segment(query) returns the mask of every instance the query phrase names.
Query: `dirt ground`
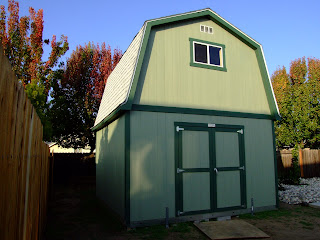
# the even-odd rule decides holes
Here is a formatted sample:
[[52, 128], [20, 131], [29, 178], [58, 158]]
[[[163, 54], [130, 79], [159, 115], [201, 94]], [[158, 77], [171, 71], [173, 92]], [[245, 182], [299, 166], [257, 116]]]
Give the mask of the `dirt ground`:
[[[140, 228], [128, 231], [122, 226], [115, 216], [104, 207], [101, 204], [95, 197], [95, 184], [90, 182], [74, 184], [55, 186], [52, 197], [49, 203], [47, 225], [44, 235], [44, 240], [58, 240], [66, 239], [70, 240], [113, 239], [117, 240], [128, 239], [136, 240], [137, 239], [208, 239], [205, 235], [198, 230], [192, 223], [183, 223], [170, 226], [169, 230], [162, 226], [156, 226], [145, 228]], [[287, 240], [287, 239], [294, 240], [316, 240], [320, 239], [320, 209], [315, 209], [310, 207], [290, 205], [281, 203], [279, 210], [260, 213], [256, 213], [255, 216], [247, 215], [240, 216], [240, 219], [244, 220], [252, 224], [272, 237], [268, 239]]]

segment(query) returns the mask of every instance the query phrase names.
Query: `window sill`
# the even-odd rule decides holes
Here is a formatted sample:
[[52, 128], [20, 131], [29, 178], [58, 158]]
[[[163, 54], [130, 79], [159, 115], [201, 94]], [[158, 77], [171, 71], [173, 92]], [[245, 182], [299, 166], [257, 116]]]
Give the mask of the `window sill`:
[[190, 66], [204, 68], [209, 69], [213, 69], [215, 70], [227, 72], [227, 71], [226, 67], [222, 67], [210, 65], [197, 63], [192, 62], [191, 61]]

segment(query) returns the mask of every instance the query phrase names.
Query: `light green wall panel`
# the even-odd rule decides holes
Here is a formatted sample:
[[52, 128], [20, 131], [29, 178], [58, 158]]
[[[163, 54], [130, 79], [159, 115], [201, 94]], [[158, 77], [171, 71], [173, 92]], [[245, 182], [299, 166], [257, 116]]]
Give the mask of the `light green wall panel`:
[[238, 133], [234, 132], [216, 132], [215, 136], [216, 152], [216, 167], [240, 167], [239, 148]]
[[241, 204], [241, 197], [240, 190], [241, 192], [240, 183], [240, 172], [238, 171], [227, 171], [225, 172], [221, 171], [216, 174], [217, 176], [217, 206], [218, 208], [231, 207], [240, 206]]
[[[210, 20], [204, 19], [196, 19], [198, 20], [187, 21], [182, 24], [178, 23], [163, 26], [152, 29], [147, 47], [134, 101], [135, 104], [155, 105], [162, 106], [194, 108], [228, 111], [244, 112], [266, 114], [270, 114], [269, 106], [267, 100], [255, 52], [254, 50]], [[227, 72], [190, 66], [190, 45], [189, 38], [193, 38], [218, 43], [225, 45], [226, 62]], [[213, 27], [214, 34], [209, 34], [200, 32], [200, 24], [202, 24]]]
[[196, 131], [183, 131], [182, 134], [182, 168], [209, 168], [209, 136], [208, 132]]
[[[192, 211], [206, 210], [210, 209], [211, 205], [210, 204], [210, 173], [206, 172], [202, 172], [204, 173], [183, 173], [182, 183], [183, 187], [183, 211], [187, 212]], [[196, 198], [193, 196], [197, 196]]]
[[125, 121], [123, 116], [110, 124], [96, 133], [96, 194], [101, 199], [111, 208], [124, 219], [125, 183]]
[[[130, 139], [131, 143], [130, 160], [130, 189], [131, 221], [138, 221], [165, 218], [165, 208], [169, 206], [170, 217], [175, 217], [175, 168], [174, 135], [175, 133], [174, 122], [186, 122], [223, 124], [244, 125], [244, 134], [245, 154], [246, 172], [247, 206], [250, 207], [252, 197], [254, 200], [255, 207], [270, 206], [275, 206], [276, 203], [275, 192], [274, 159], [272, 135], [272, 120], [225, 117], [162, 113], [130, 111]], [[197, 201], [197, 195], [192, 195], [191, 200]]]

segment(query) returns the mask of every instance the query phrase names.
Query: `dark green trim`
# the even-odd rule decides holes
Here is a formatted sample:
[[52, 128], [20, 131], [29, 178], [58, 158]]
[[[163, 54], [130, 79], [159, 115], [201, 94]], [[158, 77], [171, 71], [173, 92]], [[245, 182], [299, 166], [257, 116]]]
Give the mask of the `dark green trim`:
[[276, 140], [275, 133], [274, 121], [272, 121], [272, 134], [273, 142], [274, 158], [274, 164], [275, 184], [276, 200], [276, 207], [279, 208], [279, 202], [278, 185], [278, 178], [277, 161], [276, 145], [275, 138]]
[[[226, 66], [226, 58], [225, 49], [225, 45], [217, 43], [201, 40], [193, 38], [189, 38], [190, 44], [190, 66], [216, 70], [221, 71], [227, 71]], [[219, 66], [207, 64], [203, 64], [195, 62], [194, 61], [194, 50], [193, 43], [196, 42], [203, 43], [205, 44], [214, 45], [222, 48], [222, 54], [223, 62], [223, 66]]]
[[175, 155], [175, 166], [174, 170], [175, 182], [175, 212], [174, 216], [177, 216], [177, 211], [180, 209], [181, 203], [180, 197], [181, 195], [179, 186], [182, 184], [181, 177], [178, 173], [177, 175], [176, 172], [177, 168], [179, 168], [179, 155], [181, 155], [179, 145], [179, 140], [180, 134], [176, 131], [176, 127], [177, 125], [175, 123], [173, 131], [175, 132], [174, 137], [175, 151], [174, 149]]
[[124, 114], [124, 108], [120, 107], [116, 109], [110, 114], [105, 118], [98, 124], [90, 129], [93, 131], [96, 132], [101, 129], [108, 125], [112, 122], [117, 119]]
[[216, 165], [216, 150], [215, 145], [216, 147], [215, 136], [215, 130], [213, 129], [209, 129], [209, 150], [210, 168], [211, 172], [210, 173], [210, 188], [211, 208], [212, 213], [217, 207], [217, 187], [216, 189], [217, 183], [216, 178], [216, 174], [214, 174], [214, 168]]
[[218, 116], [233, 117], [244, 118], [261, 119], [276, 120], [273, 116], [265, 114], [248, 113], [238, 112], [227, 111], [213, 110], [202, 109], [188, 108], [173, 107], [159, 106], [145, 105], [141, 105], [133, 104], [131, 110], [136, 111], [142, 111], [157, 112], [172, 113], [193, 114], [201, 115]]
[[[215, 127], [208, 127], [208, 123], [177, 122], [174, 122], [175, 140], [175, 180], [176, 211], [175, 215], [178, 216], [177, 211], [179, 210], [183, 212], [183, 216], [205, 213], [225, 211], [231, 210], [244, 209], [247, 207], [246, 184], [245, 149], [244, 148], [244, 131], [242, 135], [236, 131], [245, 129], [243, 125], [236, 125], [216, 124]], [[217, 175], [214, 170], [216, 166], [216, 154], [215, 133], [218, 132], [232, 132], [238, 134], [239, 154], [239, 166], [231, 167], [217, 167], [218, 171], [239, 171], [240, 175], [240, 205], [223, 208], [218, 208], [217, 203]], [[194, 172], [210, 172], [210, 209], [204, 210], [185, 212], [183, 208], [183, 186], [182, 175]], [[209, 168], [182, 168], [182, 136], [184, 131], [207, 131], [209, 139], [209, 159]], [[176, 171], [177, 167], [185, 171], [178, 174]], [[184, 130], [177, 132], [175, 128], [178, 126], [184, 129]], [[238, 169], [244, 165], [245, 170]]]
[[[217, 124], [215, 130], [217, 132], [232, 132], [237, 133], [238, 130], [243, 130], [243, 134], [238, 133], [239, 156], [239, 166], [233, 167], [217, 167], [218, 171], [239, 171], [240, 175], [240, 200], [241, 204], [240, 206], [236, 206], [223, 208], [218, 208], [216, 204], [216, 211], [224, 211], [231, 210], [242, 209], [247, 207], [246, 184], [246, 173], [245, 158], [244, 133], [245, 135], [244, 126], [242, 125], [228, 125], [220, 124], [222, 125]], [[239, 167], [242, 167], [243, 165], [245, 170], [240, 170]]]
[[210, 209], [204, 209], [206, 210], [191, 211], [185, 212], [181, 215], [183, 216], [186, 216], [200, 214], [210, 213], [213, 211]]
[[215, 45], [220, 47], [225, 48], [225, 45], [223, 44], [213, 42], [197, 39], [193, 38], [189, 38], [189, 41], [192, 42], [194, 41], [207, 44], [211, 45]]
[[[238, 171], [240, 166], [236, 167], [217, 167], [217, 168], [219, 172], [222, 171]], [[241, 165], [240, 161], [239, 164]]]
[[245, 151], [244, 134], [245, 136], [244, 125], [242, 129], [243, 130], [243, 134], [238, 134], [239, 148], [240, 164], [242, 168], [242, 166], [246, 169], [240, 171], [240, 175], [241, 193], [241, 203], [244, 207], [242, 208], [246, 208], [247, 207], [247, 203], [246, 178], [246, 170], [247, 172], [246, 166], [245, 155]]
[[273, 90], [271, 85], [269, 81], [269, 76], [267, 70], [266, 65], [264, 61], [263, 54], [261, 49], [260, 47], [256, 50], [255, 51], [258, 62], [259, 67], [261, 76], [262, 77], [265, 90], [267, 96], [267, 100], [269, 105], [270, 111], [274, 117], [275, 120], [280, 120], [280, 116], [278, 112], [276, 103], [273, 96]]
[[246, 209], [246, 205], [245, 207], [239, 206], [234, 206], [230, 207], [218, 208], [217, 207], [216, 212], [229, 211], [242, 209]]
[[[210, 140], [210, 135], [209, 131], [208, 124], [199, 123], [195, 123], [175, 122], [174, 124], [175, 138], [175, 177], [176, 181], [175, 182], [175, 193], [176, 199], [175, 212], [175, 216], [178, 217], [178, 210], [184, 212], [182, 216], [191, 215], [205, 213], [209, 213], [213, 211], [212, 204], [212, 185], [211, 178], [213, 170], [211, 162], [211, 157], [209, 154], [209, 168], [183, 168], [182, 155], [182, 136], [181, 131], [177, 133], [176, 128], [178, 126], [184, 128], [184, 131], [204, 131], [208, 132], [209, 141], [209, 145], [211, 145]], [[197, 172], [205, 172], [210, 173], [210, 209], [194, 211], [185, 212], [183, 208], [183, 174], [194, 173]], [[183, 169], [185, 171], [179, 174], [176, 172], [177, 168]]]
[[[202, 123], [184, 122], [175, 122], [175, 126], [182, 126], [186, 129], [184, 130], [199, 131], [207, 131], [208, 125], [208, 123]], [[242, 125], [233, 125], [219, 124], [215, 124], [215, 127], [213, 128], [222, 128], [218, 131], [229, 131], [229, 129], [235, 129], [237, 130], [244, 129], [244, 126]], [[234, 132], [234, 130], [231, 131]], [[211, 130], [211, 127], [210, 128]]]
[[184, 168], [182, 169], [186, 171], [183, 173], [189, 173], [204, 172], [210, 172], [210, 168]]
[[146, 24], [145, 29], [144, 35], [141, 46], [140, 51], [138, 57], [137, 64], [135, 70], [133, 79], [128, 99], [125, 105], [126, 105], [128, 109], [132, 109], [131, 108], [134, 98], [136, 91], [141, 70], [148, 42], [148, 40], [150, 35], [151, 27], [154, 25], [150, 24]]
[[125, 217], [126, 225], [129, 226], [130, 226], [130, 179], [130, 112], [127, 112], [125, 116], [125, 150], [124, 148], [125, 154]]

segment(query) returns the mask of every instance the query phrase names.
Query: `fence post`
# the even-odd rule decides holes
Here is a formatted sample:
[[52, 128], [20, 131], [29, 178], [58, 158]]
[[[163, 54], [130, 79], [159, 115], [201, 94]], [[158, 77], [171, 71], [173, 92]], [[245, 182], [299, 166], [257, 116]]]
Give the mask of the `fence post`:
[[302, 150], [303, 149], [299, 149], [299, 161], [300, 169], [301, 177], [304, 177], [304, 173], [303, 168], [304, 164], [303, 163], [303, 159], [302, 155], [303, 157]]

